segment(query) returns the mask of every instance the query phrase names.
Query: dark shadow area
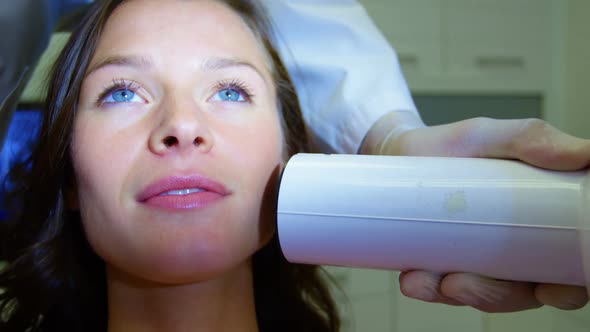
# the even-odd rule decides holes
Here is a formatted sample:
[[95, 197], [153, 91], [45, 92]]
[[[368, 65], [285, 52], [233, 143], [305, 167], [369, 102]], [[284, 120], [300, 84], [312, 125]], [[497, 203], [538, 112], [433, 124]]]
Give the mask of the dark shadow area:
[[413, 96], [416, 105], [424, 121], [428, 125], [436, 125], [449, 123], [476, 117], [486, 117], [498, 119], [541, 118], [542, 118], [543, 100], [541, 95], [429, 95], [423, 95], [417, 94]]

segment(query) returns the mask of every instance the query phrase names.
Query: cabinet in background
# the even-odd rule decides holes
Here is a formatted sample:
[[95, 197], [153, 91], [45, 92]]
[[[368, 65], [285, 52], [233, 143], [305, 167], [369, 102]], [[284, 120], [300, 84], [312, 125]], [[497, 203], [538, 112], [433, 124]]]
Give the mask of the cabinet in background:
[[483, 93], [487, 94], [510, 93], [532, 94], [544, 92], [549, 86], [551, 38], [552, 14], [553, 7], [551, 0], [361, 0], [369, 13], [397, 51], [404, 74], [413, 92], [422, 93]]

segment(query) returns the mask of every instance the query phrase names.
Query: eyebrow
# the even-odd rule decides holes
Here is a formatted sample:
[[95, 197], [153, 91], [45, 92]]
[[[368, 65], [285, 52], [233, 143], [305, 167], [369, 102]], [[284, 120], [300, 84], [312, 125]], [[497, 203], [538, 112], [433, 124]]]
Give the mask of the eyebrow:
[[[85, 76], [85, 78], [102, 68], [113, 65], [118, 66], [127, 66], [139, 69], [149, 69], [154, 67], [153, 62], [150, 58], [139, 56], [133, 56], [113, 55], [115, 56], [110, 56], [90, 67]], [[209, 57], [202, 63], [201, 68], [207, 71], [216, 71], [234, 67], [246, 67], [251, 69], [257, 73], [262, 78], [265, 83], [268, 83], [262, 71], [253, 64], [247, 61], [233, 58], [217, 57]]]
[[230, 58], [216, 57], [212, 57], [205, 60], [202, 66], [203, 69], [210, 71], [216, 71], [234, 67], [246, 67], [251, 69], [257, 73], [261, 77], [265, 83], [268, 83], [262, 71], [253, 64], [247, 61], [238, 59]]
[[85, 76], [86, 77], [90, 76], [93, 73], [105, 67], [113, 65], [118, 66], [127, 66], [136, 68], [141, 69], [148, 69], [153, 67], [153, 62], [148, 58], [140, 56], [128, 56], [116, 55], [114, 56], [110, 56], [100, 61], [94, 65], [90, 67]]

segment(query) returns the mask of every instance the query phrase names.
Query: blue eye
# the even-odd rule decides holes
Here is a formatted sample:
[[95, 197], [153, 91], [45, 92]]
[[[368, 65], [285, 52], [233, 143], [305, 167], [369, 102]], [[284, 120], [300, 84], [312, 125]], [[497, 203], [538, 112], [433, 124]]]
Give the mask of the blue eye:
[[133, 100], [137, 97], [138, 97], [135, 92], [129, 89], [118, 89], [106, 97], [104, 101], [106, 103], [122, 103], [135, 101]]
[[239, 102], [245, 102], [246, 100], [244, 97], [238, 90], [229, 88], [224, 88], [226, 89], [221, 89], [217, 94], [218, 99], [222, 101]]
[[229, 80], [219, 81], [215, 87], [215, 91], [216, 91], [212, 97], [213, 101], [221, 102], [238, 103], [253, 103], [252, 99], [254, 96], [251, 91], [246, 84], [242, 81], [238, 79]]
[[110, 87], [105, 87], [98, 97], [96, 101], [96, 106], [101, 106], [107, 104], [115, 104], [138, 103], [146, 103], [147, 101], [139, 94], [136, 92], [142, 87], [133, 81], [131, 81], [124, 79], [115, 79]]

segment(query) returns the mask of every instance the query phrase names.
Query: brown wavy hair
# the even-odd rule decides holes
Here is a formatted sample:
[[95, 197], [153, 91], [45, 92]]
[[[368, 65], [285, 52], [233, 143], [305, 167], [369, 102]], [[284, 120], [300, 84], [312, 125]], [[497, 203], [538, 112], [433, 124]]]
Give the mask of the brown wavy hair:
[[[9, 263], [0, 273], [0, 331], [107, 331], [107, 294], [104, 262], [95, 254], [86, 239], [81, 224], [79, 212], [67, 209], [66, 196], [73, 185], [74, 175], [70, 153], [73, 124], [77, 111], [77, 102], [84, 76], [97, 45], [102, 30], [111, 14], [124, 0], [98, 0], [90, 8], [74, 31], [55, 64], [48, 83], [48, 90], [39, 139], [28, 161], [13, 170], [10, 177], [17, 187], [10, 197], [10, 205], [13, 209], [11, 221], [2, 226], [1, 253]], [[302, 331], [311, 332], [338, 331], [340, 324], [335, 304], [331, 296], [323, 270], [317, 266], [293, 264], [286, 261], [280, 250], [276, 233], [272, 240], [254, 256], [253, 265], [256, 312], [260, 331]], [[263, 45], [271, 61], [273, 77], [277, 92], [277, 106], [285, 139], [285, 149], [287, 157], [299, 152], [309, 151], [307, 136], [294, 86], [271, 40], [270, 24], [260, 5], [254, 0], [218, 0], [237, 12]]]

